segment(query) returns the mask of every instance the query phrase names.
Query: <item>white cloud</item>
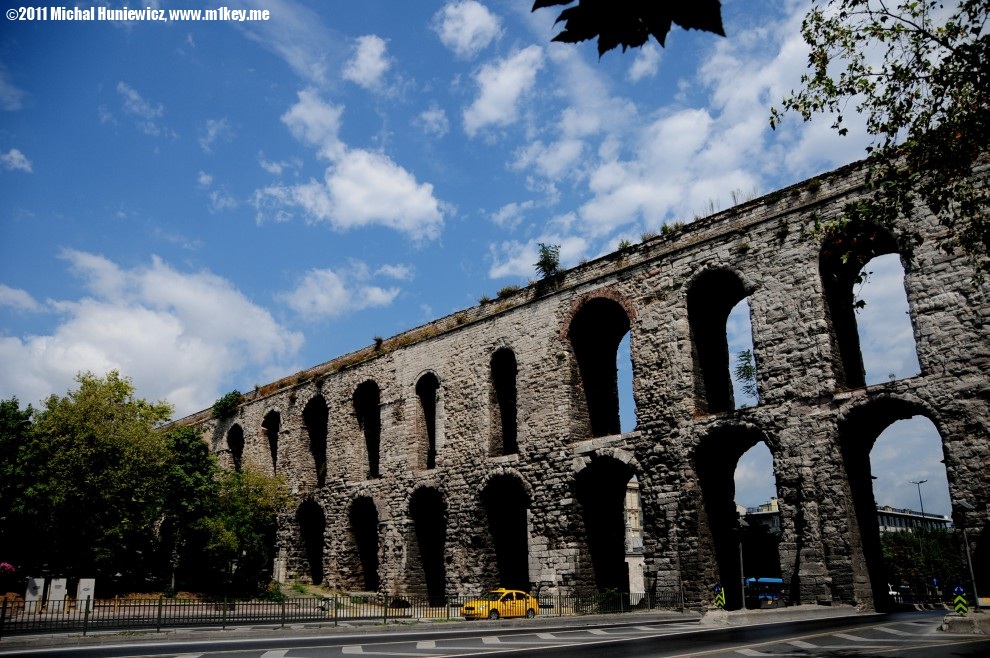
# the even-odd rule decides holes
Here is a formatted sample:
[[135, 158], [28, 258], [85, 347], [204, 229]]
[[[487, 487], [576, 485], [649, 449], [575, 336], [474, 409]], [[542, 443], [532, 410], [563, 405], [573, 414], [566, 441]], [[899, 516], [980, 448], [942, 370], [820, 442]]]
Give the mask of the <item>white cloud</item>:
[[23, 311], [37, 311], [42, 310], [42, 306], [27, 292], [21, 289], [13, 288], [4, 284], [0, 283], [0, 307], [9, 307]]
[[631, 82], [637, 82], [645, 77], [654, 77], [658, 70], [661, 57], [661, 51], [659, 45], [649, 40], [646, 44], [639, 48], [635, 58], [628, 72], [627, 77]]
[[574, 265], [587, 255], [590, 244], [583, 238], [558, 234], [548, 234], [524, 243], [516, 241], [506, 241], [490, 247], [489, 254], [492, 264], [488, 274], [490, 278], [517, 277], [527, 280], [534, 279], [538, 276], [535, 267], [538, 257], [539, 243], [558, 245], [560, 249], [560, 261], [563, 269]]
[[294, 72], [309, 83], [320, 86], [327, 85], [329, 80], [328, 71], [332, 69], [328, 61], [338, 59], [341, 55], [343, 39], [340, 35], [328, 30], [317, 12], [301, 3], [294, 0], [239, 0], [245, 7], [270, 11], [271, 20], [239, 23], [236, 27], [244, 32], [246, 37], [273, 52], [290, 66]]
[[523, 221], [526, 212], [535, 207], [535, 202], [531, 200], [519, 203], [513, 202], [503, 205], [499, 210], [492, 214], [491, 219], [497, 226], [510, 229], [516, 227]]
[[443, 108], [440, 107], [433, 103], [430, 108], [422, 112], [414, 122], [424, 133], [438, 137], [443, 137], [449, 130], [449, 121]]
[[361, 149], [348, 149], [338, 136], [343, 109], [322, 101], [314, 90], [299, 91], [299, 101], [281, 118], [297, 138], [316, 148], [319, 156], [332, 162], [321, 181], [314, 180], [296, 185], [275, 185], [256, 191], [253, 200], [260, 221], [271, 218], [281, 222], [292, 218], [287, 208], [300, 207], [309, 221], [326, 221], [339, 231], [371, 225], [383, 225], [407, 234], [416, 239], [432, 239], [438, 236], [443, 223], [441, 204], [434, 196], [432, 184], [418, 182], [414, 175], [384, 154]]
[[535, 83], [537, 73], [543, 67], [544, 54], [541, 47], [532, 45], [503, 60], [483, 66], [474, 77], [480, 89], [478, 98], [463, 112], [464, 129], [469, 136], [474, 136], [482, 129], [490, 125], [508, 126], [517, 120], [519, 111], [518, 105], [522, 96], [531, 90]]
[[312, 180], [307, 183], [293, 186], [272, 186], [259, 191], [255, 198], [255, 205], [262, 220], [266, 208], [272, 205], [300, 207], [311, 221], [326, 221], [339, 231], [374, 225], [383, 225], [407, 234], [417, 239], [432, 239], [438, 236], [443, 223], [443, 215], [440, 202], [433, 196], [433, 186], [428, 183], [419, 183], [412, 174], [383, 154], [358, 149], [349, 151], [327, 170], [323, 181]]
[[6, 153], [0, 152], [0, 167], [6, 170], [16, 170], [23, 171], [28, 173], [32, 173], [32, 164], [24, 154], [16, 148], [12, 148]]
[[433, 28], [443, 44], [461, 58], [467, 59], [475, 56], [501, 34], [500, 20], [480, 3], [473, 0], [466, 0], [461, 2], [450, 2], [434, 15]]
[[390, 278], [405, 281], [412, 280], [413, 276], [413, 269], [410, 265], [381, 265], [376, 272], [376, 274]]
[[324, 159], [335, 160], [343, 155], [345, 146], [338, 136], [341, 125], [341, 118], [344, 108], [323, 101], [315, 90], [308, 89], [298, 92], [298, 100], [280, 119], [286, 124], [294, 136], [301, 141], [317, 148], [318, 155]]
[[893, 374], [897, 380], [918, 374], [920, 370], [905, 289], [903, 283], [903, 268], [897, 254], [889, 254], [872, 259], [864, 268], [870, 273], [864, 284], [857, 290], [857, 297], [865, 301], [865, 306], [856, 313], [867, 384], [888, 381], [888, 375]]
[[225, 189], [220, 189], [216, 190], [211, 190], [209, 194], [209, 210], [213, 213], [236, 209], [239, 204], [236, 198]]
[[[894, 422], [881, 433], [870, 453], [870, 470], [875, 479], [873, 483], [874, 496], [878, 505], [889, 505], [896, 508], [919, 510], [923, 502], [924, 512], [946, 515], [951, 514], [951, 503], [945, 466], [941, 463], [945, 457], [941, 438], [935, 426], [926, 417], [916, 416], [911, 418]], [[918, 485], [912, 483], [928, 480], [921, 485], [921, 499]]]
[[213, 145], [219, 140], [227, 142], [231, 141], [235, 135], [226, 117], [218, 120], [212, 119], [207, 120], [203, 130], [203, 134], [199, 137], [199, 144], [201, 148], [205, 153], [209, 154], [213, 152]]
[[7, 111], [16, 111], [22, 109], [25, 93], [8, 80], [8, 75], [6, 69], [0, 65], [0, 109]]
[[363, 263], [354, 260], [348, 268], [338, 270], [326, 269], [313, 269], [307, 272], [293, 290], [283, 294], [279, 298], [298, 314], [309, 319], [316, 319], [324, 317], [338, 317], [366, 308], [388, 306], [400, 292], [398, 288], [385, 288], [365, 283], [370, 277], [367, 266]]
[[212, 185], [213, 181], [213, 176], [205, 172], [200, 171], [197, 176], [197, 185], [202, 188], [208, 188]]
[[169, 400], [180, 416], [208, 407], [223, 388], [230, 388], [232, 381], [263, 369], [270, 377], [273, 371], [289, 372], [286, 361], [295, 357], [304, 338], [279, 324], [268, 311], [258, 306], [233, 287], [230, 282], [207, 271], [183, 274], [155, 256], [149, 265], [125, 269], [97, 254], [68, 250], [61, 255], [84, 283], [89, 295], [78, 300], [49, 303], [63, 318], [50, 335], [0, 338], [0, 359], [7, 366], [0, 371], [0, 397], [18, 396], [22, 401], [36, 401], [51, 393], [72, 389], [75, 374], [86, 370], [101, 374], [113, 368], [132, 378], [142, 397]]
[[158, 120], [164, 116], [166, 108], [160, 103], [152, 103], [143, 98], [138, 91], [121, 81], [117, 86], [117, 90], [121, 97], [124, 111], [135, 119], [136, 124], [141, 131], [150, 136], [175, 136], [171, 131], [159, 125]]
[[299, 167], [300, 163], [296, 160], [290, 161], [278, 161], [268, 160], [265, 156], [263, 152], [259, 152], [258, 157], [258, 162], [262, 169], [276, 176], [281, 176], [286, 169]]
[[374, 90], [381, 87], [383, 77], [392, 64], [386, 54], [387, 47], [385, 40], [375, 35], [366, 35], [358, 38], [353, 57], [347, 63], [342, 72], [343, 77], [366, 89]]

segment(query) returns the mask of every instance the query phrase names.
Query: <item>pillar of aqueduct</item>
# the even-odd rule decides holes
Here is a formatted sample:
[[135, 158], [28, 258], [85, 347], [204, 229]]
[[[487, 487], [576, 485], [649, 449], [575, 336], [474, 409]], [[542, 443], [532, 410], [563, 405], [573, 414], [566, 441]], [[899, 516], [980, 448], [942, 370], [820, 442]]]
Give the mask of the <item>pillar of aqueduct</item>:
[[[904, 220], [927, 237], [902, 264], [921, 374], [866, 387], [853, 306], [853, 283], [860, 267], [872, 256], [897, 251], [897, 243], [882, 230], [864, 234], [862, 258], [843, 262], [836, 247], [811, 235], [815, 223], [835, 217], [861, 193], [863, 169], [854, 165], [707, 218], [566, 271], [554, 285], [545, 282], [451, 315], [248, 393], [235, 416], [219, 422], [204, 412], [181, 421], [198, 424], [228, 467], [247, 465], [286, 477], [299, 504], [280, 528], [278, 574], [352, 590], [377, 590], [400, 596], [466, 594], [497, 585], [566, 594], [625, 587], [622, 504], [628, 481], [635, 475], [642, 491], [646, 584], [657, 591], [682, 590], [689, 605], [709, 601], [713, 583], [740, 581], [733, 475], [739, 456], [760, 441], [771, 450], [782, 524], [779, 561], [794, 600], [872, 605], [885, 594], [868, 452], [881, 431], [897, 420], [919, 415], [929, 418], [940, 433], [956, 520], [967, 502], [969, 528], [986, 526], [990, 501], [990, 299], [986, 285], [975, 286], [965, 259], [936, 250], [937, 220], [922, 212]], [[731, 307], [749, 298], [760, 404], [735, 410], [730, 379], [725, 320]], [[629, 333], [637, 428], [619, 433], [616, 348]]]

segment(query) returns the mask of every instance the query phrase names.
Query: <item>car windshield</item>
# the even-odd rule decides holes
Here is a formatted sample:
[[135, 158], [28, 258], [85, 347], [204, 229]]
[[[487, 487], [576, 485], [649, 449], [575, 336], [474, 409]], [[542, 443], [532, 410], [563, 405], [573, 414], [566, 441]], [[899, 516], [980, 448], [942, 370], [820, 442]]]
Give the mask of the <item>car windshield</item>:
[[504, 593], [502, 592], [493, 591], [485, 594], [480, 597], [480, 600], [487, 601], [497, 601], [501, 598]]

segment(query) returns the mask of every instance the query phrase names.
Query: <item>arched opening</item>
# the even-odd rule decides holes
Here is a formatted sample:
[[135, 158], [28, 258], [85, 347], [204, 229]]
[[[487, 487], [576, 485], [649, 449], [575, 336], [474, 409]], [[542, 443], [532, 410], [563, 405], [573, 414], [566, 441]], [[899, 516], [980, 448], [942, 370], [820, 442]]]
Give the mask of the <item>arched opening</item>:
[[619, 397], [620, 429], [622, 433], [634, 431], [637, 425], [635, 402], [633, 394], [633, 378], [631, 352], [631, 332], [625, 335], [619, 343], [616, 360], [618, 393]]
[[593, 298], [584, 303], [574, 316], [567, 331], [577, 363], [575, 403], [577, 407], [577, 417], [587, 417], [587, 428], [584, 433], [593, 437], [613, 435], [621, 433], [617, 364], [618, 348], [623, 338], [630, 330], [630, 320], [625, 310], [619, 303], [607, 298]]
[[279, 412], [275, 411], [270, 411], [264, 418], [262, 424], [262, 429], [267, 441], [271, 458], [272, 471], [273, 475], [277, 473], [278, 449], [278, 440], [280, 429], [281, 420]]
[[[771, 451], [761, 440], [748, 450], [739, 458], [734, 472], [735, 500], [740, 517], [745, 526], [741, 524], [742, 570], [745, 578], [784, 578], [781, 567], [779, 547], [782, 534], [782, 526]], [[746, 607], [760, 607], [760, 599], [752, 600], [747, 596]]]
[[313, 585], [321, 585], [324, 580], [324, 564], [323, 564], [326, 520], [322, 509], [317, 502], [312, 499], [307, 499], [298, 508], [296, 517], [300, 532], [308, 574]]
[[756, 375], [756, 363], [751, 321], [749, 298], [747, 297], [736, 304], [729, 313], [726, 324], [726, 334], [731, 362], [729, 375], [732, 383], [733, 403], [736, 409], [753, 406], [759, 403]]
[[436, 441], [437, 405], [440, 382], [434, 374], [428, 372], [419, 379], [415, 388], [416, 394], [420, 402], [419, 445], [417, 452], [417, 463], [419, 468], [432, 469], [436, 467]]
[[314, 464], [316, 484], [317, 488], [322, 488], [326, 482], [328, 423], [329, 418], [327, 404], [322, 395], [317, 395], [308, 402], [303, 412], [303, 422], [309, 437], [309, 449]]
[[380, 444], [381, 430], [380, 407], [380, 390], [377, 384], [371, 380], [367, 380], [358, 386], [353, 395], [353, 403], [359, 427], [364, 435], [367, 454], [367, 477], [372, 478], [380, 477]]
[[245, 443], [243, 430], [239, 424], [235, 424], [228, 430], [226, 438], [227, 444], [230, 451], [234, 470], [238, 472], [241, 470], [242, 464], [244, 447]]
[[862, 281], [863, 268], [873, 257], [897, 252], [896, 242], [889, 232], [866, 222], [850, 222], [842, 232], [831, 236], [823, 242], [819, 263], [824, 295], [826, 317], [833, 356], [832, 367], [838, 389], [860, 388], [866, 384], [865, 372], [856, 317], [856, 309], [861, 306], [856, 298], [857, 287]]
[[[363, 591], [376, 592], [380, 588], [379, 565], [379, 517], [374, 501], [368, 497], [360, 497], [352, 503], [349, 514], [351, 544], [356, 550], [346, 551], [344, 557], [348, 562], [347, 587], [362, 589]], [[354, 557], [359, 558], [355, 563]]]
[[575, 480], [576, 499], [580, 507], [586, 545], [593, 574], [579, 573], [578, 577], [589, 582], [593, 580], [596, 590], [600, 592], [611, 590], [622, 593], [630, 593], [630, 578], [627, 554], [631, 552], [627, 544], [626, 501], [630, 482], [636, 474], [631, 466], [613, 457], [593, 456], [590, 464], [578, 473]]
[[530, 587], [527, 512], [530, 502], [529, 496], [518, 477], [508, 474], [502, 474], [492, 478], [479, 495], [487, 517], [496, 566], [498, 573], [497, 586], [528, 591]]
[[[933, 602], [943, 594], [945, 584], [968, 583], [970, 579], [960, 539], [951, 530], [951, 506], [941, 437], [933, 423], [914, 404], [892, 399], [881, 399], [854, 410], [840, 427], [842, 451], [855, 513], [854, 528], [858, 528], [858, 536], [853, 538], [854, 549], [861, 549], [871, 591], [856, 593], [864, 600], [871, 596], [877, 610], [888, 610], [901, 604]], [[977, 574], [978, 585], [982, 574]]]
[[414, 492], [410, 500], [409, 512], [414, 532], [412, 540], [407, 542], [407, 564], [409, 568], [408, 584], [413, 593], [426, 593], [431, 606], [444, 605], [446, 600], [446, 574], [445, 551], [447, 524], [447, 509], [441, 493], [435, 489], [428, 487], [421, 487]]
[[[759, 443], [766, 444], [766, 437], [756, 429], [740, 427], [722, 427], [713, 431], [700, 442], [695, 457], [696, 468], [703, 499], [704, 516], [707, 520], [706, 528], [710, 543], [717, 567], [719, 583], [725, 592], [727, 610], [742, 609], [745, 604], [743, 577], [781, 577], [780, 559], [777, 544], [768, 529], [754, 527], [747, 518], [747, 508], [737, 506], [736, 476], [744, 455]], [[750, 544], [750, 562], [746, 563], [747, 545]], [[772, 573], [753, 573], [758, 568]], [[762, 450], [753, 454], [758, 457]], [[776, 498], [776, 488], [772, 499]]]
[[687, 303], [694, 368], [694, 384], [696, 407], [700, 413], [717, 413], [729, 411], [735, 408], [730, 370], [730, 359], [727, 335], [727, 323], [730, 313], [747, 295], [742, 281], [731, 271], [715, 269], [703, 272], [692, 284], [687, 295]]
[[517, 438], [517, 389], [516, 385], [517, 365], [513, 351], [507, 348], [501, 348], [494, 352], [491, 361], [491, 403], [492, 417], [491, 440], [489, 454], [495, 456], [513, 454], [518, 451]]
[[904, 270], [898, 254], [892, 253], [872, 258], [860, 271], [862, 283], [856, 287], [855, 294], [857, 307], [856, 316], [858, 335], [862, 354], [865, 383], [869, 385], [914, 376], [920, 372], [917, 351], [904, 282]]

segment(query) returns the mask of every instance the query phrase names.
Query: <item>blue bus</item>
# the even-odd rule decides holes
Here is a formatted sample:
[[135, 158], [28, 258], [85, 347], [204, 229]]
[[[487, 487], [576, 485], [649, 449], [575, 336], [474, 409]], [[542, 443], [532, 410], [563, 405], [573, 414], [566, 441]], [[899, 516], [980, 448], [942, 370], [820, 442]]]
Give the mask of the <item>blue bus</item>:
[[784, 581], [780, 578], [771, 578], [767, 577], [755, 578], [750, 577], [745, 580], [745, 607], [749, 609], [771, 609], [785, 606], [785, 588]]

